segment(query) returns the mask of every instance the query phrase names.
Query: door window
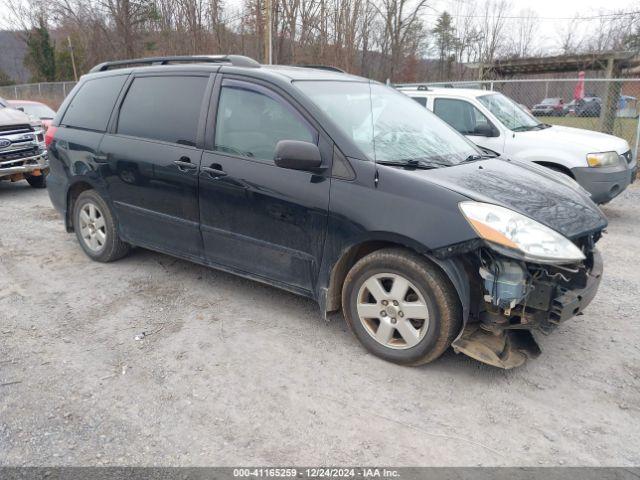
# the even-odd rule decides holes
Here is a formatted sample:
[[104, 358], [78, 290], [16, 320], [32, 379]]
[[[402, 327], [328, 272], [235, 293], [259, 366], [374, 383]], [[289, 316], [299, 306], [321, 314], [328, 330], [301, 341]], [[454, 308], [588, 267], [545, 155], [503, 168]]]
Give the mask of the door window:
[[225, 80], [221, 90], [216, 123], [214, 149], [219, 152], [251, 158], [272, 161], [277, 143], [281, 140], [296, 140], [317, 143], [317, 135], [298, 112], [287, 102], [267, 89], [259, 86], [236, 81]]
[[466, 101], [454, 99], [446, 99], [440, 98], [435, 100], [434, 107], [434, 113], [462, 134], [467, 135], [473, 135], [481, 131], [485, 132], [493, 127], [487, 117], [474, 106]]
[[208, 77], [190, 76], [160, 76], [158, 77], [139, 77], [134, 79], [127, 93], [121, 108], [117, 128], [117, 133], [131, 136], [157, 140], [184, 145], [195, 146], [200, 113], [203, 103], [204, 94], [208, 81]]
[[410, 97], [416, 102], [424, 107], [428, 106], [427, 105], [427, 98], [423, 97]]

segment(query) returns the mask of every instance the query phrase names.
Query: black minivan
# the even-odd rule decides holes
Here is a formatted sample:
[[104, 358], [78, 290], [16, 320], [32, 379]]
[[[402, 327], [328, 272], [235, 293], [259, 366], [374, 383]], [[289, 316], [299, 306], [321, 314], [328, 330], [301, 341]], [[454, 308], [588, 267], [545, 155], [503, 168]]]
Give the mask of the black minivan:
[[254, 279], [315, 299], [323, 314], [341, 309], [356, 338], [373, 354], [400, 364], [418, 365], [438, 358], [448, 347], [495, 366], [512, 368], [541, 353], [531, 331], [548, 333], [561, 322], [583, 311], [597, 292], [603, 266], [595, 245], [607, 223], [601, 211], [575, 182], [543, 167], [488, 156], [448, 125], [409, 98], [380, 83], [328, 69], [261, 65], [246, 57], [232, 55], [141, 59], [103, 63], [84, 76], [62, 105], [47, 137], [50, 158], [49, 195], [89, 258], [106, 263], [126, 255], [133, 245], [155, 250]]

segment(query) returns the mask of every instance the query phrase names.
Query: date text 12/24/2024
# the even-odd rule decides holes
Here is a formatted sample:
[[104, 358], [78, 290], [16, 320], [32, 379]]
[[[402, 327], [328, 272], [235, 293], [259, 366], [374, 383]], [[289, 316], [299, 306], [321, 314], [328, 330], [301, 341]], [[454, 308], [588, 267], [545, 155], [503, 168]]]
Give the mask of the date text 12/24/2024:
[[280, 478], [399, 478], [399, 472], [394, 469], [370, 467], [354, 468], [335, 468], [315, 467], [313, 468], [237, 468], [233, 469], [233, 476], [238, 478], [247, 477]]

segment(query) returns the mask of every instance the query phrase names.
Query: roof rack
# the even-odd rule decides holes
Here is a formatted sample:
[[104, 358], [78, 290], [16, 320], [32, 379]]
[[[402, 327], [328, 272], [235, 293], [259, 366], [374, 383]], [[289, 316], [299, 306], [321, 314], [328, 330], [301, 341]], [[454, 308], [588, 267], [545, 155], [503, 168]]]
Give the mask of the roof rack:
[[304, 64], [306, 65], [295, 65], [298, 67], [316, 69], [331, 71], [342, 73], [346, 73], [345, 71], [337, 67], [326, 65], [308, 65]]
[[227, 63], [233, 66], [255, 68], [259, 68], [260, 64], [252, 58], [239, 55], [197, 55], [193, 56], [176, 56], [152, 57], [113, 61], [103, 62], [93, 67], [90, 71], [90, 73], [106, 71], [112, 68], [122, 68], [126, 66], [147, 65], [165, 65], [175, 63]]
[[393, 86], [397, 88], [415, 88], [419, 91], [429, 91], [430, 89], [428, 85], [423, 83], [402, 83], [398, 84], [394, 84]]

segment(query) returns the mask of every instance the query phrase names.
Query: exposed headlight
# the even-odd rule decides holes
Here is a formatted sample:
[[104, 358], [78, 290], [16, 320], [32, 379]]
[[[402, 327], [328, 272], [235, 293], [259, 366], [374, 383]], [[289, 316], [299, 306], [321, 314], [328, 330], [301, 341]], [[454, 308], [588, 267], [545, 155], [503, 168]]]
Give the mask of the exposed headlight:
[[618, 153], [614, 151], [609, 152], [595, 153], [591, 153], [587, 154], [587, 162], [590, 167], [602, 167], [615, 166], [619, 164], [620, 160]]
[[579, 248], [564, 236], [528, 217], [506, 208], [491, 204], [471, 201], [466, 201], [459, 204], [461, 211], [479, 236], [502, 253], [517, 258], [538, 263], [553, 264], [574, 263], [584, 260], [585, 256]]

